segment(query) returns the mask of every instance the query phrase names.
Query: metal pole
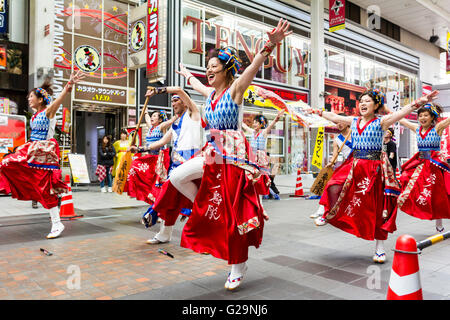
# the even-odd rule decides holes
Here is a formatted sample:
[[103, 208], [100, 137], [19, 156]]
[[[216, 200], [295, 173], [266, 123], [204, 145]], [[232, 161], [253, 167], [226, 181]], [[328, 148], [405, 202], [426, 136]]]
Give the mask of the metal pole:
[[421, 250], [430, 246], [434, 244], [442, 241], [446, 239], [450, 238], [450, 231], [449, 231], [442, 234], [432, 235], [434, 236], [429, 237], [426, 239], [419, 242], [417, 242], [417, 247], [420, 251]]

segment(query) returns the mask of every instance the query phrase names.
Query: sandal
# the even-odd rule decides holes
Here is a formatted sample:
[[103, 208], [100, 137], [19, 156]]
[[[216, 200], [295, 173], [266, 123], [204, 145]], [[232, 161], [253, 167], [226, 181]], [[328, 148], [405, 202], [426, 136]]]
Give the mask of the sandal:
[[383, 251], [383, 253], [378, 253], [376, 252], [373, 257], [373, 261], [376, 263], [378, 263], [383, 264], [386, 260], [386, 255]]

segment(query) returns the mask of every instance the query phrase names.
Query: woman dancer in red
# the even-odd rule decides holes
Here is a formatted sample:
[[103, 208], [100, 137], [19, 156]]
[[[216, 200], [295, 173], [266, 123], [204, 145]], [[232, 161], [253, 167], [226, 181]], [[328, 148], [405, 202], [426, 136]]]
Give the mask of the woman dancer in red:
[[[152, 206], [161, 189], [161, 185], [166, 181], [170, 162], [170, 158], [169, 149], [165, 147], [147, 151], [148, 154], [137, 158], [132, 161], [131, 167], [129, 172], [124, 190], [129, 196], [145, 202]], [[147, 113], [144, 117], [149, 128], [146, 138], [146, 146], [147, 146], [162, 139], [165, 132], [178, 117], [174, 116], [171, 120], [167, 120], [167, 115], [162, 111], [153, 111], [150, 117]]]
[[382, 117], [377, 117], [377, 112], [384, 107], [384, 98], [382, 93], [377, 90], [368, 90], [360, 96], [359, 101], [360, 117], [346, 117], [337, 115], [331, 112], [313, 110], [326, 119], [336, 123], [340, 122], [351, 125], [353, 156], [352, 165], [345, 167], [348, 172], [345, 182], [341, 185], [333, 185], [328, 188], [327, 202], [323, 204], [325, 208], [324, 216], [328, 223], [344, 231], [366, 240], [376, 240], [376, 246], [373, 261], [379, 263], [385, 263], [386, 255], [384, 248], [384, 242], [389, 234], [397, 230], [395, 225], [397, 206], [397, 198], [400, 193], [400, 186], [386, 156], [382, 151], [383, 141], [383, 134], [390, 126], [421, 106], [430, 101], [437, 95], [437, 90], [417, 100], [398, 111]]
[[52, 103], [50, 97], [53, 92], [49, 83], [45, 83], [41, 87], [32, 89], [28, 97], [29, 106], [36, 111], [30, 122], [31, 132], [30, 141], [19, 147], [15, 153], [2, 160], [0, 167], [0, 173], [6, 178], [11, 189], [12, 197], [21, 200], [34, 200], [40, 202], [44, 208], [49, 209], [52, 225], [51, 231], [46, 237], [50, 239], [58, 237], [64, 229], [64, 225], [60, 221], [58, 205], [58, 194], [67, 191], [68, 187], [61, 179], [61, 171], [59, 167], [59, 147], [57, 141], [53, 138], [56, 121], [55, 115], [65, 97], [72, 89], [73, 85], [83, 79], [84, 75], [80, 71], [72, 74], [69, 81], [59, 96]]
[[[444, 229], [442, 223], [442, 219], [450, 219], [450, 194], [448, 193], [450, 181], [450, 168], [440, 151], [442, 133], [450, 124], [450, 118], [440, 122], [436, 123], [439, 119], [442, 108], [436, 104], [431, 103], [425, 105], [418, 110], [418, 125], [404, 119], [399, 122], [403, 125], [408, 128], [416, 134], [418, 147], [418, 152], [407, 162], [402, 167], [402, 172], [400, 180], [402, 185], [402, 192], [398, 199], [398, 207], [406, 213], [414, 217], [425, 220], [436, 220], [436, 230], [441, 233]], [[446, 184], [446, 188], [442, 187]]]
[[[292, 32], [287, 32], [290, 23], [280, 20], [278, 25], [272, 32], [268, 32], [269, 41], [260, 52], [256, 54], [252, 62], [238, 78], [233, 79], [240, 67], [240, 62], [233, 48], [216, 49], [208, 61], [206, 75], [210, 87], [205, 86], [181, 65], [181, 74], [191, 81], [193, 88], [206, 97], [205, 124], [210, 131], [208, 142], [203, 149], [203, 155], [193, 158], [174, 170], [169, 180], [173, 183], [182, 194], [193, 202], [192, 214], [185, 226], [182, 235], [181, 246], [188, 248], [200, 253], [207, 252], [218, 258], [226, 260], [232, 266], [224, 287], [231, 291], [239, 286], [247, 268], [245, 263], [248, 258], [248, 246], [259, 247], [262, 240], [264, 221], [263, 209], [259, 200], [259, 195], [267, 193], [268, 185], [264, 185], [261, 173], [255, 162], [256, 158], [241, 129], [243, 95], [266, 59], [279, 42]], [[199, 189], [193, 180], [201, 178], [201, 184]]]

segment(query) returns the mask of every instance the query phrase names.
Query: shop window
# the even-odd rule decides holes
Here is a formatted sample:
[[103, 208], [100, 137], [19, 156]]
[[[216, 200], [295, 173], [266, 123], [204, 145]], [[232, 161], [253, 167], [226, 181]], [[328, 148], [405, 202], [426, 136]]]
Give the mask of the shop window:
[[[380, 20], [380, 29], [373, 29], [376, 31], [391, 38], [395, 40], [400, 41], [400, 27], [397, 25], [383, 18], [379, 18]], [[371, 15], [369, 15], [369, 20], [371, 17]]]
[[350, 55], [346, 55], [345, 58], [345, 76], [346, 82], [358, 85], [362, 84], [361, 83], [361, 65], [360, 61], [357, 57]]
[[401, 106], [407, 105], [411, 102], [410, 95], [410, 80], [409, 76], [400, 73], [399, 78], [399, 86], [400, 96]]
[[336, 79], [336, 80], [345, 81], [345, 77], [344, 76], [345, 72], [344, 63], [344, 54], [337, 52], [329, 50], [328, 53], [328, 68], [329, 78]]
[[[241, 17], [219, 10], [184, 1], [182, 5], [183, 22], [182, 27], [182, 61], [186, 66], [205, 68], [208, 52], [212, 49], [229, 45], [235, 47], [238, 51], [239, 56], [243, 62], [240, 73], [248, 67], [256, 53], [261, 49], [267, 39], [266, 32], [272, 30], [273, 26], [267, 24], [272, 19], [263, 19], [264, 24], [247, 18]], [[306, 87], [310, 84], [308, 80], [309, 64], [309, 41], [294, 34], [285, 39], [266, 60], [263, 66], [256, 75], [256, 79], [263, 79], [298, 87]]]
[[387, 91], [398, 91], [399, 89], [399, 77], [398, 73], [389, 70], [388, 72], [387, 70]]
[[348, 1], [346, 1], [345, 6], [345, 18], [353, 21], [359, 24], [361, 23], [360, 8], [359, 6]]
[[374, 87], [375, 74], [375, 70], [373, 62], [370, 61], [365, 59], [361, 59], [361, 85], [367, 88], [371, 88]]
[[377, 66], [375, 68], [375, 80], [374, 87], [381, 90], [381, 91], [386, 92], [387, 84], [387, 70], [381, 67]]

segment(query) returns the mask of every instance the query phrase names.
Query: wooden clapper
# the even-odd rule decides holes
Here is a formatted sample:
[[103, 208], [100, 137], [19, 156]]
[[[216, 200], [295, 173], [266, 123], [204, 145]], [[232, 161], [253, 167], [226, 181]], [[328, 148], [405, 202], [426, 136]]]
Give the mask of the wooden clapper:
[[331, 166], [329, 166], [322, 168], [315, 180], [310, 190], [313, 193], [317, 195], [321, 196], [323, 192], [326, 185], [330, 179], [334, 172], [333, 167], [336, 161], [339, 154], [343, 148], [348, 139], [350, 138], [351, 134], [351, 130], [350, 130], [345, 139], [343, 143], [339, 149], [338, 152], [333, 158], [331, 162]]
[[[112, 189], [115, 192], [119, 194], [123, 193], [126, 181], [127, 181], [128, 173], [131, 167], [132, 159], [132, 153], [128, 150], [125, 155], [122, 157], [118, 167], [116, 171], [116, 175], [114, 181]], [[139, 130], [142, 121], [146, 112], [148, 102], [150, 97], [146, 97], [146, 99], [137, 124], [136, 129], [133, 134], [131, 142], [131, 146], [135, 145], [136, 141], [137, 134]], [[147, 89], [153, 89], [153, 87], [147, 87]]]

